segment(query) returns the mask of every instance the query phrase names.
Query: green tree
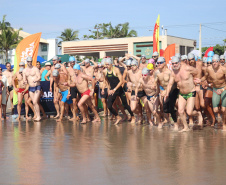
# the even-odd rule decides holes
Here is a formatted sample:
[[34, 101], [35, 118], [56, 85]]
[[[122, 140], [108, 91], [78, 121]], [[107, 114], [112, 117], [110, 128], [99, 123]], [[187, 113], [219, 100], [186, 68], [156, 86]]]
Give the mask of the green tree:
[[5, 21], [6, 14], [5, 16], [4, 14], [2, 21], [0, 23], [0, 49], [5, 55], [6, 61], [8, 61], [8, 51], [17, 47], [17, 46], [22, 39], [23, 38], [19, 36], [20, 29], [21, 30], [23, 29], [21, 28], [18, 30], [14, 30], [10, 25], [10, 23]]
[[114, 28], [111, 23], [110, 21], [110, 23], [96, 24], [94, 29], [97, 29], [98, 27], [98, 31], [91, 31], [92, 35], [88, 36], [90, 37], [88, 38], [97, 39], [97, 36], [99, 39], [110, 38], [118, 38], [131, 37], [135, 37], [137, 36], [137, 32], [134, 30], [129, 30], [129, 23], [127, 22], [123, 24], [117, 24]]
[[61, 44], [62, 41], [66, 41], [70, 41], [79, 40], [78, 35], [78, 30], [74, 30], [76, 31], [72, 30], [74, 29], [69, 28], [65, 29], [62, 33], [61, 31], [61, 36], [57, 37], [60, 38], [60, 39], [63, 40], [58, 43]]

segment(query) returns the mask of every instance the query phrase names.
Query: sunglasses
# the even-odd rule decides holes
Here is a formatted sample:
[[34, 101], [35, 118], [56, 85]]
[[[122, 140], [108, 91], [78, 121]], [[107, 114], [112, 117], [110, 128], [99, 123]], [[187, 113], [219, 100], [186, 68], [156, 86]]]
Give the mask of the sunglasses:
[[164, 62], [157, 62], [157, 64], [162, 64], [166, 62]]
[[147, 76], [149, 74], [142, 74], [142, 76]]
[[207, 64], [212, 64], [212, 62], [207, 62]]
[[216, 62], [217, 63], [220, 61], [212, 61], [212, 63]]
[[157, 58], [157, 56], [153, 56], [152, 58]]
[[19, 65], [19, 67], [22, 66], [26, 66], [24, 65]]
[[224, 59], [219, 59], [222, 60], [226, 60]]
[[132, 66], [127, 66], [127, 68], [130, 67]]
[[172, 65], [176, 65], [180, 62], [175, 62], [173, 63], [172, 64]]
[[134, 64], [135, 65], [130, 65], [133, 66], [138, 66]]
[[193, 59], [188, 59], [188, 61], [195, 60]]
[[27, 61], [27, 63], [29, 62], [33, 62], [31, 61]]

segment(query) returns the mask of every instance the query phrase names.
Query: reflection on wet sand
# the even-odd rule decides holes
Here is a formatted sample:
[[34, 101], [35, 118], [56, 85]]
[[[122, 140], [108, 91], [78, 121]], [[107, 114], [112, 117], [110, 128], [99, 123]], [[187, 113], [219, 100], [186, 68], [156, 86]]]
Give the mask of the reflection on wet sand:
[[112, 125], [110, 121], [104, 118], [100, 123], [82, 125], [77, 122], [72, 122], [66, 121], [57, 123], [56, 121], [51, 119], [40, 122], [24, 122], [14, 123], [8, 122], [0, 124], [0, 163], [1, 167], [0, 180], [0, 184], [65, 184], [66, 181], [70, 184], [159, 184], [224, 184], [224, 171], [226, 168], [226, 133], [208, 127], [201, 131], [193, 131], [186, 133], [173, 132], [169, 127], [165, 127], [161, 130], [147, 125], [141, 125], [137, 126], [129, 123], [125, 123], [118, 125]]

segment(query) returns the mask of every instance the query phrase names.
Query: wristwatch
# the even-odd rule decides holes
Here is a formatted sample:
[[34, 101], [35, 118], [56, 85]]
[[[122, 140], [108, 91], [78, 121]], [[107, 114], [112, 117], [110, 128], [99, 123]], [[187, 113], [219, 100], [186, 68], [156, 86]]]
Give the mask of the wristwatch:
[[113, 90], [116, 91], [115, 87]]

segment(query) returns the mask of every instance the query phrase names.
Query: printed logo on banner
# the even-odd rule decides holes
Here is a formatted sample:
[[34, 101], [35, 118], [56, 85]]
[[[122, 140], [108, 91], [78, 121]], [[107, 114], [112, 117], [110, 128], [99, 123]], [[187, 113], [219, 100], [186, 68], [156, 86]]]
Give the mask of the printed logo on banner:
[[49, 91], [45, 92], [47, 91], [44, 91], [42, 96], [41, 99], [42, 103], [44, 101], [52, 101], [53, 99], [53, 93]]
[[23, 63], [27, 64], [27, 61], [26, 60], [28, 56], [33, 56], [34, 46], [35, 42], [31, 42], [33, 43], [29, 44], [30, 47], [26, 48], [25, 51], [22, 52], [21, 55], [22, 53], [21, 58], [21, 62], [25, 62]]

